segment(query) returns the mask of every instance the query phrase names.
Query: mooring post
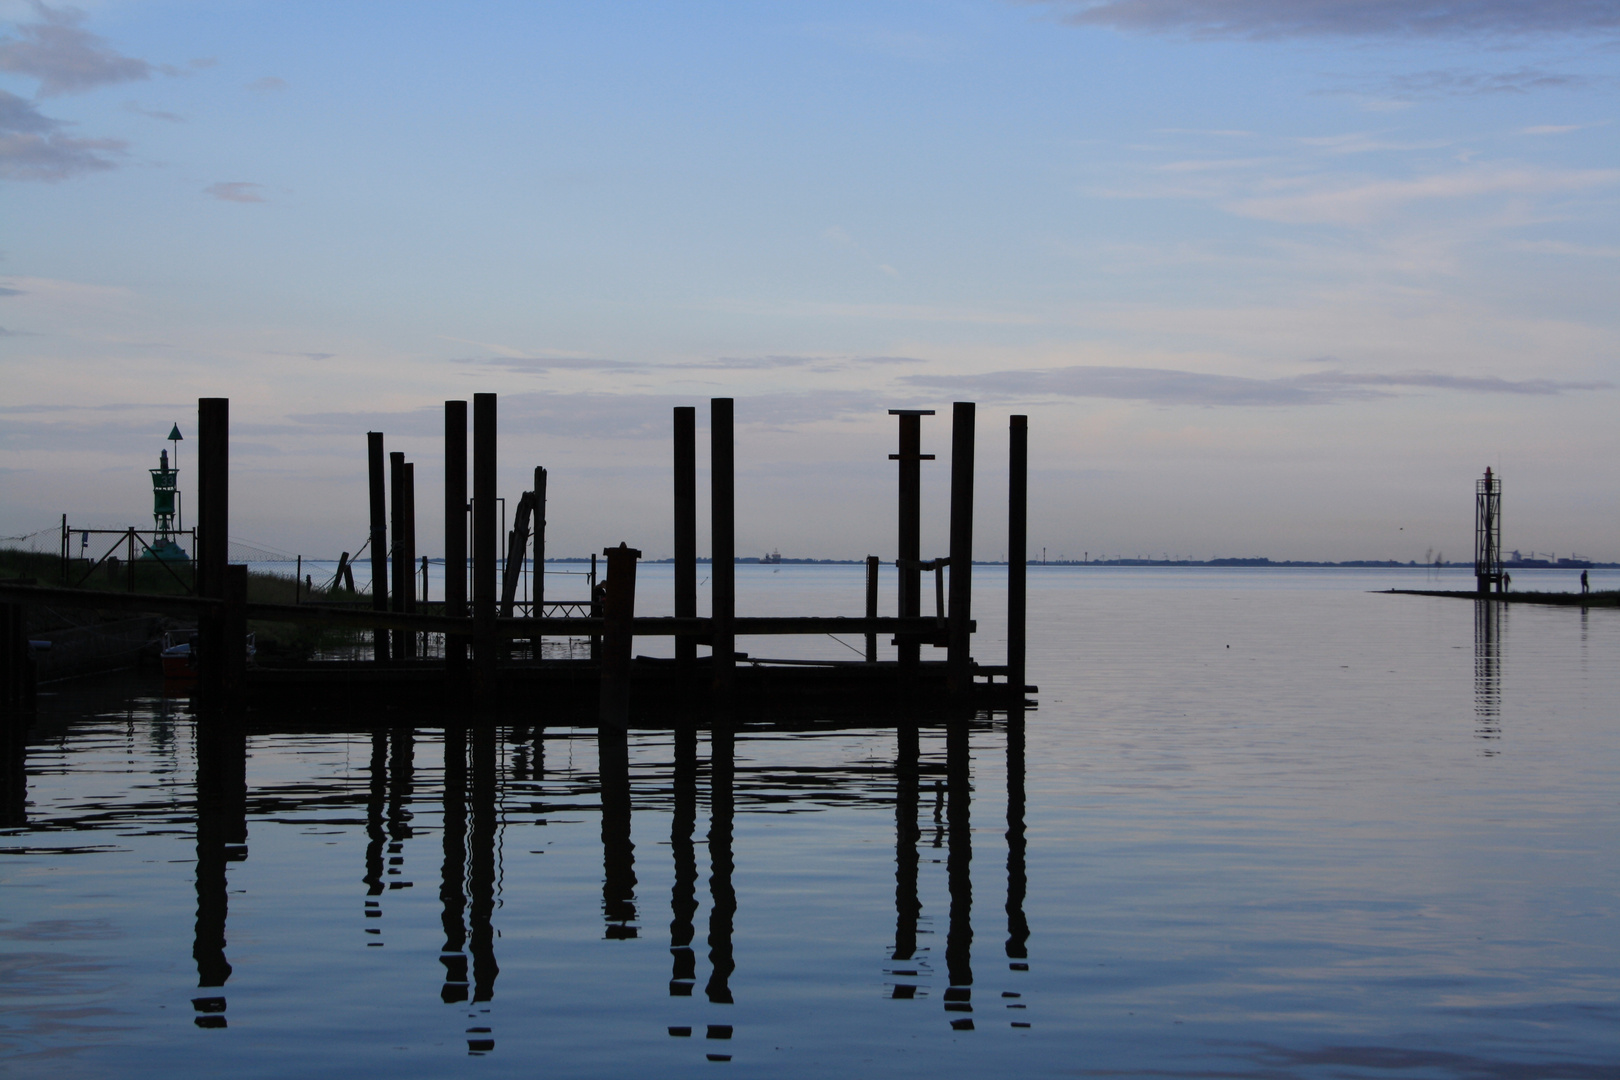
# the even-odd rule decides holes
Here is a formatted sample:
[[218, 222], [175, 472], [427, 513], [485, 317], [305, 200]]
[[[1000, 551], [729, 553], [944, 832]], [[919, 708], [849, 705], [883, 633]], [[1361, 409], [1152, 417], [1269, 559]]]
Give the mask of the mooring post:
[[[865, 614], [868, 619], [875, 619], [878, 615], [878, 585], [880, 560], [878, 556], [870, 555], [866, 559], [866, 575]], [[866, 658], [867, 663], [877, 663], [877, 633], [869, 631], [865, 636]]]
[[[225, 398], [200, 398], [198, 404], [198, 538], [198, 593], [201, 597], [224, 601], [227, 587], [229, 500], [228, 469], [229, 401]], [[216, 610], [199, 617], [198, 665], [200, 690], [205, 701], [218, 702], [224, 697], [229, 679], [225, 613]]]
[[245, 692], [245, 673], [247, 653], [247, 622], [246, 615], [248, 568], [242, 564], [231, 564], [226, 567], [224, 602], [222, 615], [224, 656], [224, 702], [234, 705], [241, 701]]
[[492, 393], [474, 394], [473, 405], [473, 601], [478, 694], [486, 704], [493, 702], [496, 690], [496, 592], [498, 569], [496, 446], [496, 395]]
[[603, 650], [599, 705], [599, 725], [619, 730], [627, 729], [637, 559], [642, 553], [622, 542], [617, 548], [606, 548], [607, 574], [603, 621]]
[[[674, 443], [673, 451], [674, 479], [674, 613], [677, 618], [697, 618], [695, 407], [675, 407], [673, 411]], [[690, 672], [696, 658], [696, 641], [688, 637], [676, 637], [676, 659], [683, 672]]]
[[[369, 482], [369, 498], [372, 605], [374, 611], [388, 611], [387, 499], [386, 494], [384, 436], [382, 432], [367, 432]], [[375, 661], [385, 662], [390, 658], [389, 631], [377, 627], [373, 632]]]
[[[458, 400], [445, 402], [445, 487], [444, 491], [445, 613], [447, 617], [464, 619], [467, 614], [467, 402]], [[459, 635], [448, 635], [445, 641], [447, 673], [453, 682], [464, 676], [466, 656], [466, 637]]]
[[[403, 530], [398, 542], [404, 548], [404, 562], [405, 578], [403, 582], [404, 612], [414, 614], [418, 609], [415, 579], [416, 564], [414, 463], [406, 462], [403, 471], [401, 489], [405, 506], [403, 517]], [[419, 655], [419, 634], [415, 631], [408, 631], [405, 636], [405, 656], [412, 659]]]
[[1014, 415], [1010, 417], [1009, 440], [1009, 488], [1007, 616], [1007, 682], [1021, 702], [1026, 681], [1027, 480], [1028, 462], [1028, 438], [1027, 415]]
[[[392, 536], [392, 545], [389, 551], [390, 575], [390, 611], [403, 614], [406, 610], [408, 562], [405, 545], [406, 535], [404, 520], [407, 504], [404, 494], [404, 477], [405, 463], [403, 451], [389, 453], [388, 487], [389, 517], [388, 525]], [[402, 659], [408, 656], [407, 646], [408, 632], [396, 628], [392, 633], [392, 656]]]
[[[547, 469], [537, 466], [534, 471], [534, 568], [533, 577], [534, 583], [531, 614], [535, 619], [543, 617], [546, 539]], [[536, 661], [540, 656], [540, 639], [537, 635], [531, 643]]]
[[711, 590], [712, 602], [712, 656], [715, 691], [723, 697], [731, 693], [735, 675], [735, 542], [733, 398], [711, 398], [711, 498], [712, 542]]
[[[888, 456], [899, 463], [898, 524], [898, 614], [904, 617], [920, 616], [921, 567], [920, 532], [920, 461], [934, 460], [934, 456], [920, 453], [920, 418], [934, 414], [934, 410], [889, 410], [890, 415], [899, 417], [899, 452]], [[920, 641], [908, 636], [897, 635], [898, 659], [902, 669], [915, 669], [920, 657]]]
[[952, 695], [965, 696], [972, 691], [970, 619], [971, 615], [971, 585], [975, 428], [975, 405], [971, 402], [955, 402], [953, 406], [950, 521], [950, 568], [948, 626], [948, 686]]

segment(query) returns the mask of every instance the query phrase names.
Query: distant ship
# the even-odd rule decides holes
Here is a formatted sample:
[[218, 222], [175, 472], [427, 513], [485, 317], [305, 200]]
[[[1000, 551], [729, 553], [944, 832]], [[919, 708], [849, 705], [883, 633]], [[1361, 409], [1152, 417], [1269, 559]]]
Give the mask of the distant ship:
[[760, 562], [764, 564], [779, 564], [783, 561], [780, 552], [774, 548], [770, 553], [764, 555], [760, 558]]

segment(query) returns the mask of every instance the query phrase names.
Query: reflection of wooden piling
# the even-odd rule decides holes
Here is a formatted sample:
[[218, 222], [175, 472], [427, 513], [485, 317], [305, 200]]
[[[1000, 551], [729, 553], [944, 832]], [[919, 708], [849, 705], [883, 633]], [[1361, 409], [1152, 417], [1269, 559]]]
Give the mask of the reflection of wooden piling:
[[607, 573], [600, 689], [599, 723], [603, 728], [627, 729], [637, 560], [641, 553], [622, 542], [618, 547], [606, 549]]
[[[388, 593], [387, 502], [385, 490], [385, 468], [384, 437], [382, 432], [367, 432], [369, 483], [369, 499], [372, 599], [373, 610], [385, 612], [388, 608]], [[389, 657], [389, 631], [380, 628], [373, 631], [375, 661], [386, 661]]]
[[[695, 407], [675, 407], [673, 411], [674, 440], [673, 453], [674, 477], [674, 613], [676, 617], [697, 618]], [[676, 657], [683, 670], [690, 670], [696, 655], [696, 642], [690, 637], [676, 638]]]
[[971, 655], [971, 567], [972, 563], [975, 414], [975, 405], [970, 402], [956, 402], [953, 406], [950, 523], [950, 561], [948, 651], [948, 681], [952, 694], [965, 695], [972, 690]]
[[1021, 701], [1026, 679], [1027, 476], [1028, 470], [1028, 440], [1027, 415], [1013, 415], [1010, 420], [1007, 614], [1007, 682]]
[[491, 393], [474, 394], [473, 407], [473, 603], [478, 692], [483, 701], [492, 702], [495, 692], [497, 638], [495, 634], [497, 566], [496, 395]]
[[[228, 558], [229, 487], [228, 477], [229, 401], [224, 398], [201, 398], [198, 403], [198, 531], [196, 545], [198, 552], [198, 594], [206, 598], [225, 599]], [[199, 688], [205, 700], [219, 701], [225, 690], [227, 677], [225, 625], [220, 613], [209, 612], [199, 619]]]
[[[920, 461], [935, 459], [920, 452], [920, 420], [922, 416], [934, 415], [934, 410], [889, 410], [890, 414], [899, 417], [899, 452], [889, 457], [899, 463], [898, 520], [898, 615], [915, 617], [920, 614], [921, 567], [920, 536]], [[920, 643], [914, 638], [897, 637], [898, 659], [902, 668], [913, 669], [920, 659]]]
[[711, 399], [711, 482], [712, 548], [711, 582], [714, 689], [722, 696], [729, 695], [734, 685], [735, 669], [735, 538], [733, 400], [729, 398]]
[[[866, 579], [865, 614], [868, 619], [876, 618], [878, 614], [878, 586], [880, 558], [870, 554], [866, 559]], [[868, 663], [875, 663], [877, 659], [877, 633], [870, 632], [865, 635], [865, 658]]]
[[[972, 851], [969, 727], [965, 724], [951, 724], [947, 731], [947, 785], [946, 800], [947, 840], [947, 878], [950, 901], [945, 956], [949, 986], [945, 994], [944, 1008], [948, 1012], [971, 1012], [971, 988], [973, 981], [971, 954], [973, 935], [971, 915], [973, 898], [970, 868]], [[973, 1028], [971, 1019], [952, 1021], [953, 1028]]]
[[[444, 490], [445, 616], [452, 618], [465, 618], [467, 614], [467, 402], [445, 401], [445, 486]], [[460, 679], [466, 658], [466, 637], [451, 634], [446, 640], [446, 663], [452, 679]]]

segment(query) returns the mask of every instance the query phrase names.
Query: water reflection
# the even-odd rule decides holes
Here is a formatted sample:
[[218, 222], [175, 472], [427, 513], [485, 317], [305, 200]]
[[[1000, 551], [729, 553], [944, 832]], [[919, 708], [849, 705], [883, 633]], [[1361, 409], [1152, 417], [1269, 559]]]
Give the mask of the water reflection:
[[[946, 956], [949, 985], [945, 993], [945, 1011], [955, 1013], [971, 1013], [973, 974], [971, 964], [972, 931], [971, 914], [973, 896], [970, 866], [972, 856], [970, 767], [969, 762], [969, 729], [964, 721], [950, 723], [947, 733], [947, 800], [946, 815], [949, 839], [947, 869], [950, 903]], [[958, 1030], [971, 1030], [975, 1027], [971, 1017], [964, 1016], [951, 1019], [951, 1028]]]
[[691, 946], [695, 932], [693, 920], [699, 906], [696, 891], [698, 874], [693, 836], [696, 820], [698, 769], [697, 733], [694, 727], [684, 725], [674, 736], [674, 773], [672, 791], [671, 843], [674, 866], [674, 879], [671, 894], [670, 948], [672, 963], [669, 993], [672, 997], [691, 997], [696, 971], [696, 956]]
[[[197, 912], [194, 931], [193, 955], [198, 971], [198, 989], [222, 991], [233, 970], [225, 955], [228, 906], [227, 864], [247, 859], [246, 795], [246, 738], [240, 727], [214, 716], [198, 722], [197, 738], [196, 813], [196, 876]], [[196, 1026], [203, 1028], [226, 1028], [226, 998], [223, 993], [192, 998]]]
[[[1475, 730], [1476, 738], [1493, 741], [1501, 739], [1501, 641], [1503, 604], [1488, 600], [1476, 600], [1475, 605], [1474, 672]], [[1500, 750], [1488, 745], [1481, 750], [1485, 756], [1495, 756]]]

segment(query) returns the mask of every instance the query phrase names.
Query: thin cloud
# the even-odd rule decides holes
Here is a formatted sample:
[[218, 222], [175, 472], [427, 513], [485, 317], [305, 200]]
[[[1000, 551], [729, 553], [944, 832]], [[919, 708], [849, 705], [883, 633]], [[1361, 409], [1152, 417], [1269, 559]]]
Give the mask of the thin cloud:
[[16, 24], [16, 37], [0, 38], [0, 70], [40, 80], [39, 95], [46, 97], [87, 91], [103, 85], [149, 79], [154, 69], [147, 61], [123, 55], [105, 44], [102, 38], [81, 28], [84, 12], [71, 8], [52, 8], [34, 0], [35, 21]]
[[1488, 72], [1457, 70], [1438, 70], [1406, 74], [1392, 78], [1385, 85], [1387, 91], [1405, 97], [1472, 96], [1507, 94], [1528, 94], [1536, 91], [1562, 89], [1569, 90], [1585, 89], [1594, 85], [1594, 80], [1588, 76], [1527, 67], [1521, 67], [1510, 71]]
[[257, 93], [275, 93], [287, 89], [288, 83], [279, 77], [267, 76], [246, 84], [246, 88]]
[[1274, 379], [1265, 379], [1165, 369], [1104, 366], [1072, 366], [1052, 369], [994, 372], [975, 375], [919, 375], [902, 377], [902, 384], [945, 391], [985, 394], [1001, 398], [1051, 397], [1129, 400], [1168, 405], [1229, 406], [1321, 405], [1347, 400], [1392, 396], [1391, 391], [1405, 387], [1532, 396], [1545, 396], [1613, 388], [1609, 382], [1569, 382], [1545, 379], [1511, 380], [1492, 377], [1415, 373], [1380, 374], [1327, 371]]
[[209, 194], [219, 200], [240, 203], [263, 203], [268, 201], [258, 193], [264, 186], [257, 183], [236, 181], [238, 182], [217, 182], [203, 189], [205, 194]]
[[24, 291], [13, 288], [0, 286], [0, 297], [6, 297], [24, 295]]
[[1537, 35], [1589, 34], [1620, 29], [1620, 6], [1600, 0], [1342, 0], [1071, 0], [1058, 4], [1060, 21], [1074, 26], [1096, 26], [1131, 32], [1180, 34], [1196, 38], [1234, 38], [1258, 40], [1315, 37], [1437, 38], [1456, 37], [1517, 37]]
[[1382, 217], [1414, 203], [1498, 194], [1530, 195], [1577, 191], [1620, 183], [1620, 169], [1553, 170], [1530, 168], [1476, 168], [1406, 180], [1377, 180], [1292, 193], [1251, 197], [1230, 202], [1225, 208], [1242, 216], [1293, 224], [1319, 223], [1360, 224]]
[[0, 179], [55, 182], [83, 173], [115, 168], [118, 164], [110, 155], [121, 154], [128, 145], [121, 140], [76, 138], [62, 133], [62, 123], [39, 112], [33, 103], [0, 89]]
[[555, 371], [644, 371], [649, 369], [648, 365], [633, 362], [581, 357], [495, 357], [491, 358], [455, 358], [450, 362], [465, 365], [474, 365], [527, 374], [543, 374]]
[[186, 123], [185, 118], [176, 113], [159, 110], [148, 109], [134, 102], [126, 102], [124, 107], [126, 111], [152, 119], [173, 123]]

